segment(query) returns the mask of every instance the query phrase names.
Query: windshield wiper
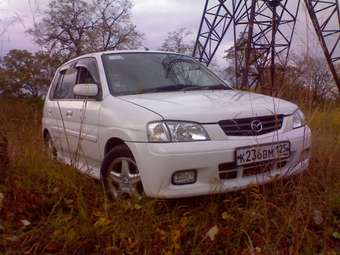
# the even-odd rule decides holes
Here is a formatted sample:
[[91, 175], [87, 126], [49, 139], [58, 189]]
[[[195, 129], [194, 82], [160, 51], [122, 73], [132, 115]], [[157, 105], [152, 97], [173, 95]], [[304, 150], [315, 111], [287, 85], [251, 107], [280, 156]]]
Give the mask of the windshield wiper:
[[137, 94], [151, 93], [164, 92], [180, 91], [199, 90], [229, 90], [230, 88], [222, 84], [208, 86], [190, 85], [180, 84], [176, 84], [178, 85], [172, 85], [156, 87], [139, 91]]
[[176, 91], [180, 91], [189, 88], [197, 87], [196, 85], [192, 85], [176, 84], [178, 85], [174, 85], [164, 86], [156, 87], [139, 91], [138, 93], [140, 94], [147, 93], [166, 92]]
[[229, 90], [230, 88], [222, 84], [217, 84], [219, 85], [202, 86], [196, 85], [187, 86], [189, 87], [183, 89], [183, 91], [190, 90]]
[[227, 90], [231, 89], [227, 86], [222, 84], [218, 84], [218, 85], [207, 86], [203, 87], [208, 90]]

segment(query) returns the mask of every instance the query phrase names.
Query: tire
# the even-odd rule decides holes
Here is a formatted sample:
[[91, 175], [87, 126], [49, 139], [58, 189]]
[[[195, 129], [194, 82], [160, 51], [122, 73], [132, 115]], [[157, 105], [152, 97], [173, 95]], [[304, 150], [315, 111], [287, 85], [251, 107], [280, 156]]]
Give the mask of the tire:
[[140, 177], [138, 169], [134, 158], [131, 152], [127, 146], [123, 144], [115, 147], [105, 155], [102, 166], [101, 171], [101, 180], [106, 194], [109, 198], [113, 200], [122, 198], [126, 196], [133, 197], [140, 199], [143, 195], [143, 188]]
[[55, 147], [52, 139], [49, 133], [47, 133], [44, 139], [45, 149], [45, 151], [50, 159], [55, 160], [57, 159], [57, 151]]

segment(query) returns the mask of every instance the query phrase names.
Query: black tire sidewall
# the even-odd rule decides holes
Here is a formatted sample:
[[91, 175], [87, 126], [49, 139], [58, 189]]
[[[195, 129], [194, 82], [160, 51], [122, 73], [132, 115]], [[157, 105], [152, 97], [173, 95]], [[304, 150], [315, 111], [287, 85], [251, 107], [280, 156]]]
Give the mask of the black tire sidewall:
[[[53, 141], [53, 140], [50, 134], [48, 133], [47, 133], [44, 139], [44, 142], [45, 150], [48, 154], [48, 155], [51, 159], [56, 160], [58, 157], [58, 153]], [[49, 147], [49, 143], [51, 143], [52, 147], [52, 152], [51, 152]]]

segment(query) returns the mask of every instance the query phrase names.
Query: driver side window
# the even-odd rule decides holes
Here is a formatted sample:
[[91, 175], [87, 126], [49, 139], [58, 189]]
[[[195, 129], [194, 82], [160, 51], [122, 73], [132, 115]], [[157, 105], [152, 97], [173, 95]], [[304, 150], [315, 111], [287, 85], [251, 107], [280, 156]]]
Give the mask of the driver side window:
[[84, 67], [78, 67], [78, 75], [77, 84], [92, 84], [96, 83], [89, 71]]

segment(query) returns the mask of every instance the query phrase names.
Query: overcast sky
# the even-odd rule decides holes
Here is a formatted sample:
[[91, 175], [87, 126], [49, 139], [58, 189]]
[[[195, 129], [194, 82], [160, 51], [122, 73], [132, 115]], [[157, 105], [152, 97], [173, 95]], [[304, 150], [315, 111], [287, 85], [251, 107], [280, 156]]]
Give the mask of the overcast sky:
[[[196, 37], [204, 5], [205, 0], [133, 0], [134, 6], [132, 10], [133, 21], [137, 26], [138, 30], [145, 33], [146, 37], [144, 43], [145, 46], [151, 49], [158, 49], [167, 35], [167, 33], [182, 27], [185, 27], [193, 33], [192, 40]], [[38, 49], [29, 36], [24, 32], [33, 25], [33, 15], [38, 7], [43, 10], [46, 6], [49, 0], [0, 0], [0, 23], [3, 23], [0, 27], [0, 55], [5, 55], [11, 48], [27, 49], [33, 51]], [[305, 48], [306, 40], [306, 29], [304, 12], [300, 12], [301, 14], [298, 21], [294, 44], [293, 51], [299, 51]], [[231, 36], [228, 36], [221, 46], [216, 60], [221, 63], [221, 57], [224, 50], [232, 45]], [[315, 47], [311, 47], [312, 49], [319, 48], [314, 41]], [[292, 0], [292, 4], [296, 1]]]

